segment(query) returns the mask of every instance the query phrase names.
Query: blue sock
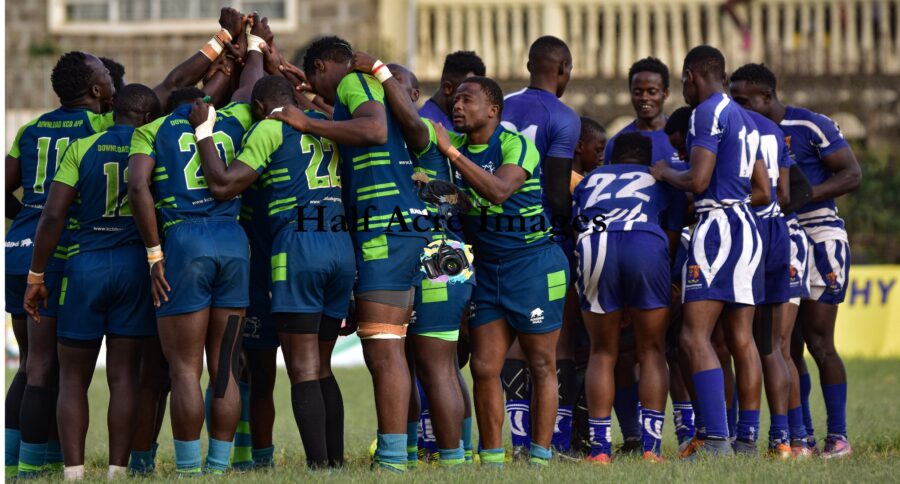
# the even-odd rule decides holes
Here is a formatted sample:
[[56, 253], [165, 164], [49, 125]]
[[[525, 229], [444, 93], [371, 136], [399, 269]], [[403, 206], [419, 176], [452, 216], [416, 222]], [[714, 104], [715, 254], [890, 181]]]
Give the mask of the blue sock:
[[241, 401], [241, 412], [239, 421], [234, 438], [234, 453], [232, 466], [238, 469], [245, 470], [253, 469], [252, 449], [252, 439], [250, 431], [249, 413], [250, 401], [250, 384], [239, 380], [238, 385]]
[[847, 436], [846, 422], [847, 383], [838, 384], [822, 385], [823, 396], [826, 408], [827, 418], [827, 428], [828, 434]]
[[270, 447], [258, 449], [252, 449], [251, 453], [255, 468], [274, 467], [274, 455], [275, 447], [271, 445]]
[[205, 404], [205, 422], [207, 433], [209, 432], [209, 427], [212, 414], [212, 404], [214, 396], [213, 390], [208, 386], [205, 391], [204, 406]]
[[510, 418], [511, 438], [513, 447], [527, 447], [531, 444], [530, 421], [530, 401], [526, 400], [506, 400], [506, 410]]
[[726, 411], [728, 427], [729, 437], [733, 439], [737, 436], [737, 425], [739, 405], [737, 401], [737, 391], [735, 391], [733, 396], [732, 401], [730, 406], [726, 405]]
[[21, 440], [18, 459], [18, 472], [19, 476], [31, 476], [44, 470], [45, 458], [47, 447], [47, 443], [29, 443]]
[[45, 464], [49, 466], [53, 466], [61, 469], [63, 465], [63, 456], [60, 441], [58, 440], [49, 440], [47, 444], [47, 448], [45, 456]]
[[664, 412], [647, 409], [642, 409], [641, 416], [642, 423], [641, 428], [642, 448], [644, 452], [650, 451], [659, 456], [661, 451], [661, 443], [662, 433], [665, 417]]
[[638, 384], [636, 383], [630, 386], [616, 389], [614, 401], [614, 409], [623, 437], [626, 441], [631, 440], [640, 440], [641, 436], [639, 410], [639, 401]]
[[176, 467], [176, 474], [181, 475], [201, 474], [201, 448], [199, 439], [196, 440], [186, 441], [174, 440], [174, 444]]
[[611, 455], [611, 416], [604, 418], [588, 418], [590, 433], [591, 457], [597, 456], [601, 453]]
[[800, 394], [801, 404], [803, 411], [803, 419], [806, 430], [807, 436], [814, 436], [815, 432], [814, 429], [809, 400], [811, 389], [811, 378], [809, 374], [801, 374], [799, 379], [800, 385]]
[[407, 434], [383, 434], [379, 433], [377, 437], [377, 447], [375, 455], [375, 459], [379, 466], [395, 472], [405, 472], [407, 461], [406, 444]]
[[466, 460], [469, 461], [473, 460], [473, 456], [472, 454], [473, 450], [472, 427], [472, 417], [467, 417], [463, 419], [462, 434], [462, 444], [464, 451]]
[[429, 455], [433, 455], [437, 453], [438, 449], [432, 421], [429, 411], [425, 411], [420, 415], [423, 447]]
[[406, 446], [407, 462], [415, 464], [418, 460], [418, 447], [419, 425], [419, 420], [407, 423]]
[[550, 450], [541, 446], [534, 442], [531, 441], [529, 451], [529, 463], [532, 464], [543, 465], [547, 465], [552, 457], [552, 454]]
[[673, 413], [676, 433], [679, 444], [691, 439], [695, 435], [694, 416], [694, 412], [693, 407], [690, 401], [673, 401]]
[[5, 466], [9, 467], [18, 465], [19, 451], [21, 436], [21, 432], [17, 429], [5, 428]]
[[488, 449], [480, 449], [479, 454], [481, 464], [498, 467], [503, 467], [505, 459], [505, 450], [502, 448]]
[[206, 468], [213, 473], [223, 473], [228, 470], [233, 442], [231, 441], [222, 441], [210, 437], [208, 441], [208, 452], [206, 462]]
[[705, 440], [707, 436], [705, 424], [703, 418], [703, 413], [701, 409], [701, 403], [698, 399], [697, 401], [692, 401], [692, 406], [694, 413], [695, 435], [698, 440]]
[[788, 410], [788, 418], [791, 440], [797, 440], [806, 439], [807, 435], [803, 419], [803, 410], [801, 406]]
[[736, 428], [736, 439], [748, 442], [756, 442], [758, 438], [758, 432], [760, 424], [760, 410], [741, 410], [739, 413], [738, 422]]
[[155, 464], [152, 451], [131, 451], [128, 468], [131, 474], [140, 476], [153, 473], [155, 469]]
[[552, 437], [551, 445], [557, 452], [565, 452], [569, 450], [571, 446], [571, 438], [573, 415], [573, 406], [566, 406], [560, 405], [558, 409], [555, 428]]
[[439, 449], [439, 465], [443, 467], [451, 467], [463, 464], [465, 463], [465, 450], [461, 447], [454, 449]]
[[790, 440], [788, 426], [788, 415], [782, 415], [772, 414], [770, 417], [770, 422], [769, 439], [771, 443], [778, 444], [789, 444]]
[[701, 404], [700, 409], [702, 414], [707, 438], [725, 440], [729, 435], [725, 404], [725, 398], [723, 372], [721, 368], [717, 368], [694, 373], [692, 378], [694, 383], [695, 392]]

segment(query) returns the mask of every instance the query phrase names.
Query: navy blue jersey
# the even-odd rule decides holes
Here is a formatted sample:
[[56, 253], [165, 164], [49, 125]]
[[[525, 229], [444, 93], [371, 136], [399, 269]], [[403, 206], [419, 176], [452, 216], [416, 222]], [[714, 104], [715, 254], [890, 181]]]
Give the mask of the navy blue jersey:
[[[785, 136], [786, 143], [793, 154], [794, 159], [813, 186], [821, 184], [834, 174], [820, 161], [825, 157], [841, 149], [849, 146], [836, 123], [826, 116], [798, 107], [788, 106], [784, 117], [780, 124]], [[815, 232], [814, 238], [826, 239], [834, 237], [846, 240], [843, 221], [837, 215], [837, 208], [834, 198], [825, 200], [809, 202], [798, 210], [797, 214], [799, 222], [808, 233]]]
[[760, 152], [765, 162], [771, 189], [771, 203], [764, 207], [753, 207], [759, 217], [764, 218], [778, 217], [782, 214], [778, 200], [777, 187], [778, 187], [780, 168], [789, 168], [793, 163], [790, 153], [784, 141], [784, 133], [776, 123], [758, 113], [748, 110], [747, 112], [756, 124], [760, 134]]
[[755, 162], [759, 157], [759, 133], [754, 122], [745, 110], [723, 93], [715, 93], [695, 108], [691, 116], [689, 132], [687, 136], [687, 147], [689, 152], [695, 147], [701, 147], [710, 151], [716, 155], [716, 162], [708, 187], [702, 192], [694, 195], [696, 211], [700, 213], [725, 206], [749, 203], [751, 192], [751, 178]]
[[664, 130], [642, 131], [637, 128], [635, 120], [626, 126], [608, 140], [604, 150], [604, 164], [611, 164], [613, 149], [618, 136], [624, 133], [630, 133], [637, 132], [651, 139], [652, 143], [652, 154], [651, 163], [655, 164], [658, 160], [665, 160], [670, 163], [681, 161], [677, 151], [671, 144], [667, 135]]
[[595, 220], [602, 220], [608, 231], [618, 231], [641, 230], [655, 233], [668, 240], [661, 229], [672, 231], [680, 231], [684, 225], [684, 219], [687, 204], [685, 194], [667, 184], [654, 179], [648, 166], [632, 164], [616, 164], [598, 167], [580, 182], [573, 193], [573, 212], [577, 230], [584, 228], [577, 225], [586, 225], [590, 230]]
[[115, 125], [105, 132], [75, 141], [67, 149], [53, 182], [62, 183], [77, 189], [75, 204], [70, 210], [70, 238], [68, 242], [68, 255], [94, 250], [110, 249], [132, 243], [139, 243], [140, 239], [127, 198], [127, 167], [131, 138], [135, 128], [127, 125]]
[[440, 108], [433, 100], [428, 99], [419, 110], [419, 115], [424, 118], [440, 123], [449, 131], [453, 131], [454, 127], [451, 118], [445, 113]]

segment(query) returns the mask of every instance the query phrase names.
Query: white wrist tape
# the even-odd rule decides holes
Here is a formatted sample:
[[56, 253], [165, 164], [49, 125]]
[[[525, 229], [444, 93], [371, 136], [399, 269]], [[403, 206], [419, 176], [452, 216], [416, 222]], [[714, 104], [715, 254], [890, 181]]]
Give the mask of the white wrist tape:
[[247, 33], [248, 52], [250, 51], [254, 51], [262, 53], [260, 46], [260, 44], [267, 44], [262, 38], [252, 34]]
[[392, 77], [392, 75], [389, 69], [381, 60], [376, 60], [373, 66], [371, 74], [377, 78], [382, 85], [384, 82]]
[[214, 107], [210, 104], [207, 119], [201, 124], [194, 129], [195, 133], [196, 141], [198, 142], [208, 137], [211, 137], [213, 132], [216, 117], [216, 113]]
[[147, 254], [147, 259], [151, 269], [157, 262], [159, 262], [164, 259], [164, 255], [160, 245], [156, 245], [158, 246], [146, 248]]

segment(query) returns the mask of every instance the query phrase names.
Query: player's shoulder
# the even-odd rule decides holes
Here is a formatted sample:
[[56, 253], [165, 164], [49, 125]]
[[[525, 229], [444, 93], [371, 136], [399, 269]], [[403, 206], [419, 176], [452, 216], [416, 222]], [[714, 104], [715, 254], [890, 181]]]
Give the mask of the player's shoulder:
[[338, 84], [337, 89], [339, 96], [343, 93], [350, 91], [357, 91], [361, 90], [372, 96], [373, 92], [384, 92], [381, 84], [375, 77], [370, 74], [364, 73], [357, 71], [353, 71], [344, 76]]
[[239, 122], [241, 126], [244, 130], [248, 129], [253, 123], [253, 119], [250, 104], [243, 102], [232, 102], [217, 112], [217, 122], [229, 119]]
[[781, 126], [798, 128], [823, 138], [825, 137], [823, 131], [839, 131], [837, 124], [827, 116], [801, 107], [788, 106], [786, 110], [784, 118], [781, 122]]
[[509, 129], [501, 125], [499, 125], [497, 129], [499, 132], [496, 138], [504, 149], [513, 148], [528, 150], [532, 149], [536, 151], [536, 146], [532, 140], [527, 136], [515, 130]]

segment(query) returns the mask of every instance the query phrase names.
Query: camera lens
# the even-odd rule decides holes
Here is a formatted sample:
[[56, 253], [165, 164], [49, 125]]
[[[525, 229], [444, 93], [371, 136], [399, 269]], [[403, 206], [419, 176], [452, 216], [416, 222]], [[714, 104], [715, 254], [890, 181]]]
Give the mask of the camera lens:
[[444, 274], [450, 276], [454, 276], [459, 274], [462, 270], [462, 264], [460, 259], [455, 255], [445, 257], [441, 261], [441, 268]]

